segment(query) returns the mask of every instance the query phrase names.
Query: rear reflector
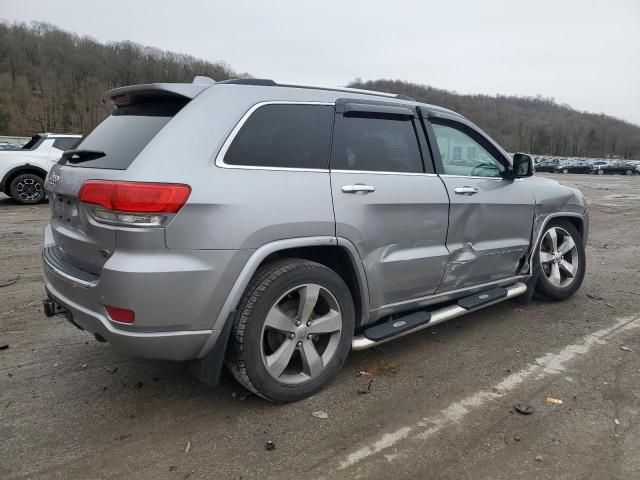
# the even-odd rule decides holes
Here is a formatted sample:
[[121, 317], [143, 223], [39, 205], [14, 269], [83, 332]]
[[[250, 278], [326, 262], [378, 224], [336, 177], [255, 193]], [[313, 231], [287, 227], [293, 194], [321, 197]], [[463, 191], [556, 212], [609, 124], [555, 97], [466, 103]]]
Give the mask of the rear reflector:
[[131, 310], [110, 306], [104, 306], [110, 318], [114, 321], [122, 323], [130, 324], [134, 323], [135, 317], [135, 312]]
[[192, 188], [188, 185], [182, 184], [131, 182], [100, 180], [88, 180], [82, 186], [79, 193], [79, 200], [85, 203], [98, 205], [112, 211], [138, 213], [175, 213], [179, 211], [188, 199]]

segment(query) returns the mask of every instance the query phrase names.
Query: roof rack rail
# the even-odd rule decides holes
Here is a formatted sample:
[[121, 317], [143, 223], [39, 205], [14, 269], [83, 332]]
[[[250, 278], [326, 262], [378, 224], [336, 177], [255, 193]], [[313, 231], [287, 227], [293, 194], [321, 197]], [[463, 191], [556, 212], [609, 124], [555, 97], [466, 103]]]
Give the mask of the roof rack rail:
[[236, 84], [243, 85], [266, 86], [273, 86], [299, 88], [333, 91], [357, 93], [384, 97], [389, 98], [393, 98], [410, 101], [416, 101], [415, 99], [407, 95], [397, 94], [361, 89], [345, 87], [337, 87], [314, 85], [297, 84], [292, 82], [278, 82], [278, 83], [271, 79], [240, 78], [242, 79], [233, 79], [217, 82], [219, 84]]

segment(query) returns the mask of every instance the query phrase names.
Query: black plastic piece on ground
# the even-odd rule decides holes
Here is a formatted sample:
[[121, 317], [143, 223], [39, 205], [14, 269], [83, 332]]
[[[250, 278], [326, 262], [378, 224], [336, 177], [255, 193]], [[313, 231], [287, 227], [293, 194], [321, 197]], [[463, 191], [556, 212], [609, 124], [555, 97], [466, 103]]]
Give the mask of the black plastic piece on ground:
[[459, 306], [468, 310], [477, 308], [484, 305], [506, 297], [507, 293], [507, 289], [499, 287], [478, 293], [478, 294], [463, 298], [457, 301]]
[[379, 341], [393, 337], [399, 334], [410, 330], [420, 325], [428, 323], [431, 318], [430, 312], [424, 311], [420, 311], [388, 320], [387, 322], [373, 326], [365, 330], [364, 334], [367, 339], [374, 341]]
[[228, 343], [231, 333], [236, 312], [234, 309], [229, 315], [221, 333], [215, 344], [205, 356], [199, 359], [189, 361], [189, 369], [192, 375], [198, 380], [206, 385], [210, 388], [214, 388], [218, 386], [223, 366]]

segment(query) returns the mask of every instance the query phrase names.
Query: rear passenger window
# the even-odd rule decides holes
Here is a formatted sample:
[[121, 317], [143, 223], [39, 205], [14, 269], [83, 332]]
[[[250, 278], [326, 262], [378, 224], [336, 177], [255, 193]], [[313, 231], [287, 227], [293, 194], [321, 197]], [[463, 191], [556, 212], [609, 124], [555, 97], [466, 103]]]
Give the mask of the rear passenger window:
[[232, 142], [224, 158], [225, 164], [264, 167], [295, 168], [327, 169], [328, 165], [333, 114], [333, 107], [324, 105], [280, 104], [260, 106], [246, 121]]
[[413, 121], [409, 119], [375, 118], [359, 116], [345, 116], [337, 114], [334, 132], [333, 149], [331, 168], [339, 170], [350, 170], [419, 173], [423, 173], [423, 166]]

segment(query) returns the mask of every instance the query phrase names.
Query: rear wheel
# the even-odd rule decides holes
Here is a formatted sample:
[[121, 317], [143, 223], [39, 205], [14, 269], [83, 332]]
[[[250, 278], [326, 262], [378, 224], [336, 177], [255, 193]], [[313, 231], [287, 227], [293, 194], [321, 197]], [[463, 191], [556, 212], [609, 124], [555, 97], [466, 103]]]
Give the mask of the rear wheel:
[[563, 300], [571, 296], [581, 285], [584, 277], [586, 261], [584, 246], [580, 234], [570, 222], [563, 220], [553, 220], [546, 226], [536, 252], [535, 261], [540, 273], [535, 289], [536, 293], [554, 300]]
[[353, 301], [348, 288], [340, 276], [330, 269], [318, 263], [300, 259], [286, 259], [269, 264], [258, 271], [240, 303], [234, 323], [231, 340], [227, 354], [226, 363], [235, 378], [246, 388], [268, 400], [281, 403], [299, 400], [315, 393], [335, 376], [347, 357], [351, 344], [355, 322]]
[[603, 175], [604, 173], [604, 171], [602, 170], [598, 170], [597, 173], [599, 175]]
[[32, 173], [25, 173], [17, 176], [11, 181], [9, 188], [10, 196], [17, 202], [21, 204], [35, 204], [41, 202], [45, 197], [44, 182], [42, 178], [36, 174]]
[[633, 175], [633, 171], [631, 170], [626, 170], [625, 174], [629, 176], [632, 175]]
[[563, 174], [567, 174], [569, 172], [567, 168], [563, 168], [562, 171]]

